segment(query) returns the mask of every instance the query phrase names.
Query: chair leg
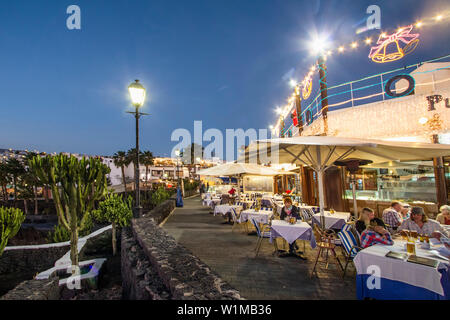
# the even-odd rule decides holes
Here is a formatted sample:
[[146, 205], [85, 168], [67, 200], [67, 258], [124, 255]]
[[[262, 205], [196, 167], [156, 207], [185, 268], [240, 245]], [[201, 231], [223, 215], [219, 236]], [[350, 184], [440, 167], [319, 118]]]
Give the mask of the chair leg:
[[337, 261], [339, 266], [340, 266], [341, 270], [344, 271], [344, 269], [334, 249], [331, 249], [334, 256]]
[[316, 269], [317, 263], [318, 265], [319, 257], [320, 257], [322, 252], [322, 248], [319, 248], [319, 249], [314, 265], [310, 275], [310, 277], [312, 277]]
[[350, 259], [347, 257], [345, 266], [343, 272], [343, 280], [345, 278], [346, 270], [348, 266]]
[[262, 241], [262, 239], [261, 237], [258, 243], [257, 250], [255, 256], [256, 257], [257, 257], [260, 250], [261, 245]]

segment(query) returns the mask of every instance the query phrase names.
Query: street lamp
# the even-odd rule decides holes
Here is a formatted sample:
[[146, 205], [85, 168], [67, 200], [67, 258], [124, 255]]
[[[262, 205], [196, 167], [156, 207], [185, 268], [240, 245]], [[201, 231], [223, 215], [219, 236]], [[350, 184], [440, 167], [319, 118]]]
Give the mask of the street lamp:
[[145, 113], [139, 112], [139, 108], [143, 106], [146, 96], [146, 91], [144, 87], [139, 83], [139, 80], [135, 80], [128, 88], [132, 104], [135, 108], [135, 111], [128, 111], [126, 112], [135, 115], [136, 125], [136, 145], [135, 180], [135, 190], [136, 194], [135, 207], [133, 211], [133, 217], [137, 218], [141, 217], [142, 213], [142, 208], [140, 205], [140, 183], [139, 156], [139, 118], [143, 115], [149, 115]]

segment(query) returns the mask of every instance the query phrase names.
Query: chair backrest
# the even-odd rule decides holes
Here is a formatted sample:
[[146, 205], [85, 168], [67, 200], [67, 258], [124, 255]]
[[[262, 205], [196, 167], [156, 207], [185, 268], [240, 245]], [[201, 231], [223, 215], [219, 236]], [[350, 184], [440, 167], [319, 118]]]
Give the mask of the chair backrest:
[[341, 231], [352, 231], [353, 227], [351, 224], [347, 223], [342, 227]]
[[237, 220], [237, 214], [234, 208], [231, 208], [231, 216], [234, 223], [235, 223], [239, 222]]
[[312, 219], [312, 215], [313, 216], [309, 210], [309, 209], [304, 208], [300, 208], [300, 211], [301, 215], [305, 221], [309, 221]]
[[359, 251], [355, 248], [351, 249], [353, 248], [351, 247], [358, 246], [358, 243], [353, 233], [350, 231], [341, 230], [338, 234], [339, 239], [340, 239], [345, 251], [350, 257], [354, 257], [358, 252]]
[[258, 237], [261, 237], [261, 233], [259, 225], [256, 220], [257, 219], [252, 218], [250, 219], [255, 228], [257, 232]]

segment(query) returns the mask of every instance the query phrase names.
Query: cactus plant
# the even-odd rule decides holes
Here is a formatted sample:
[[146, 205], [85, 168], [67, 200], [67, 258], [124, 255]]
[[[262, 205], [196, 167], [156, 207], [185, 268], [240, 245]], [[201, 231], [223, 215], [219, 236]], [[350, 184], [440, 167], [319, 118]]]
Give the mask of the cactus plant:
[[68, 156], [62, 154], [55, 156], [48, 156], [44, 158], [37, 156], [29, 161], [29, 166], [41, 183], [50, 186], [57, 211], [60, 225], [70, 232], [72, 271], [74, 273], [79, 270], [78, 251], [78, 235], [81, 230], [85, 229], [91, 218], [90, 215], [94, 207], [94, 202], [101, 199], [104, 195], [107, 189], [107, 174], [111, 171], [108, 167], [102, 163], [100, 159], [94, 158], [83, 158], [80, 160], [73, 156]]
[[25, 219], [25, 215], [20, 209], [0, 207], [0, 256], [1, 256], [7, 244], [8, 240], [16, 235]]
[[99, 203], [99, 208], [93, 212], [94, 219], [100, 222], [106, 221], [112, 223], [112, 241], [113, 255], [116, 255], [117, 248], [116, 243], [116, 230], [118, 226], [121, 227], [128, 225], [132, 217], [132, 198], [130, 195], [127, 200], [123, 200], [122, 196], [112, 193], [106, 196], [104, 201]]

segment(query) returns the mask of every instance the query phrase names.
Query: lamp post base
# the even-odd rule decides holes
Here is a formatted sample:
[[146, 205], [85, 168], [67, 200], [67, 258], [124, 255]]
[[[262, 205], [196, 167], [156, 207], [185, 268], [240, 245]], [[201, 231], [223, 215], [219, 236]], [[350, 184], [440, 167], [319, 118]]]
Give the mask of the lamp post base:
[[133, 218], [141, 218], [142, 216], [142, 207], [140, 206], [136, 207], [134, 207], [133, 210]]

